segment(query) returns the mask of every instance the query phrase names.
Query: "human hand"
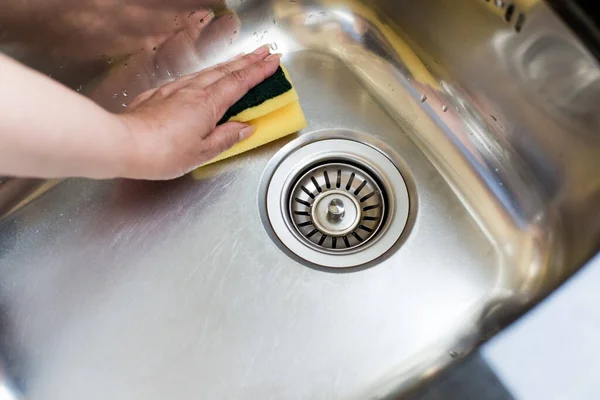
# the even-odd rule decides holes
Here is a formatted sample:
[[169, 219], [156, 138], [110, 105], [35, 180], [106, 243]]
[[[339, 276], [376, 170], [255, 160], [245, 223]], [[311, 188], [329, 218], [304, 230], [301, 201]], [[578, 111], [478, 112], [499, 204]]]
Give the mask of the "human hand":
[[181, 77], [159, 88], [144, 92], [131, 103], [125, 113], [118, 116], [122, 121], [135, 145], [135, 153], [126, 176], [131, 178], [160, 180], [176, 178], [187, 173], [215, 157], [238, 142], [250, 136], [254, 131], [253, 127], [245, 123], [231, 122], [216, 126], [226, 111], [252, 88], [273, 74], [279, 66], [280, 55], [276, 54], [270, 55], [268, 46], [262, 46], [254, 52], [199, 72]]

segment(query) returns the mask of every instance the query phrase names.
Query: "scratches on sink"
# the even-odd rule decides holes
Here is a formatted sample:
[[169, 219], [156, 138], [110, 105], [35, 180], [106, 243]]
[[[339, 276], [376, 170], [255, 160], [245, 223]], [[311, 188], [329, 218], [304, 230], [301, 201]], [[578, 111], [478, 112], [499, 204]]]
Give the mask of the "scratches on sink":
[[262, 350], [264, 342], [264, 335], [261, 335], [259, 341], [258, 346], [256, 346], [249, 364], [248, 365], [244, 374], [244, 377], [241, 384], [242, 388], [246, 387], [250, 381], [254, 368], [257, 359]]
[[289, 290], [286, 295], [285, 299], [288, 300], [295, 294], [296, 290], [301, 282], [303, 281], [308, 269], [303, 269], [302, 272], [294, 282]]
[[[209, 276], [211, 277], [213, 276], [218, 264], [217, 260], [221, 253], [224, 247], [223, 244], [230, 238], [226, 235], [223, 235], [215, 245], [209, 257], [206, 261], [210, 263], [212, 267]], [[204, 265], [203, 263], [199, 263], [195, 265], [195, 266], [188, 276], [184, 280], [184, 284], [190, 281]]]
[[23, 323], [19, 337], [19, 342], [21, 345], [25, 345], [25, 335], [27, 331], [28, 333], [28, 329], [30, 321], [31, 313], [27, 313], [27, 315]]

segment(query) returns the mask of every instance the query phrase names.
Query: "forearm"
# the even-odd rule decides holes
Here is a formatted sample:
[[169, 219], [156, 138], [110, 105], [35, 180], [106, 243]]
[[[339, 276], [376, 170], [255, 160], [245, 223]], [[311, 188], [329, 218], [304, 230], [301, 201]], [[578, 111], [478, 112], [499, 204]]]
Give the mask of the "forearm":
[[128, 171], [133, 168], [136, 148], [133, 139], [119, 117], [104, 110], [93, 102], [44, 76], [0, 54], [0, 175], [51, 177], [77, 176], [96, 178], [109, 178], [119, 176], [128, 176]]

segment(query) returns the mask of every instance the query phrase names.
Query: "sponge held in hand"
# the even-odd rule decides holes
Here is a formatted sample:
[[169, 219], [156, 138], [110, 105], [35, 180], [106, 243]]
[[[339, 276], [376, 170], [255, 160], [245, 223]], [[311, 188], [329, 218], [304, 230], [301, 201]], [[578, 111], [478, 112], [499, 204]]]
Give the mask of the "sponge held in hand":
[[252, 89], [227, 111], [223, 117], [219, 122], [218, 125], [228, 122], [247, 122], [267, 114], [293, 102], [298, 100], [298, 96], [292, 84], [287, 71], [280, 65], [276, 72], [270, 77]]
[[251, 90], [233, 106], [228, 110], [219, 124], [232, 121], [249, 123], [257, 128], [252, 136], [237, 144], [219, 156], [205, 164], [210, 164], [242, 153], [284, 137], [305, 128], [307, 124], [305, 117], [299, 102], [298, 96], [287, 71], [284, 67], [280, 66], [274, 75], [264, 81]]
[[279, 139], [305, 128], [307, 124], [302, 110], [300, 104], [296, 101], [256, 119], [248, 122], [256, 128], [255, 133], [247, 139], [237, 144], [214, 159], [206, 164], [213, 163], [240, 154]]

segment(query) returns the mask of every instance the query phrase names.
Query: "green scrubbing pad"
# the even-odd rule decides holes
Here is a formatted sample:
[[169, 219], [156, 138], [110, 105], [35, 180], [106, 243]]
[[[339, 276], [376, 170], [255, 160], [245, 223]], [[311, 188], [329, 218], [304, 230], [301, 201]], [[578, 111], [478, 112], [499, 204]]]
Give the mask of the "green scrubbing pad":
[[297, 94], [293, 88], [291, 81], [285, 69], [281, 65], [273, 75], [252, 89], [241, 99], [228, 110], [219, 122], [221, 124], [231, 121], [242, 122], [246, 122], [260, 117], [298, 100]]

